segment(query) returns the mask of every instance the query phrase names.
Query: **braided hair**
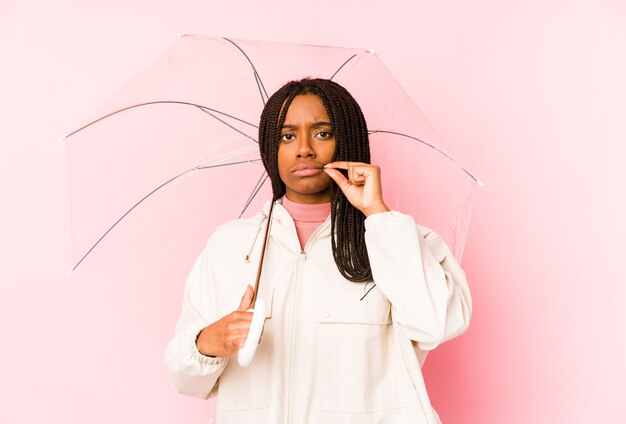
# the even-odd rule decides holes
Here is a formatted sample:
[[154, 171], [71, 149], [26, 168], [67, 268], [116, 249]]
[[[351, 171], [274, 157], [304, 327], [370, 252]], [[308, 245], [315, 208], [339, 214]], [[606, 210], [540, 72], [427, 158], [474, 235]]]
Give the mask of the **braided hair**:
[[[335, 135], [336, 145], [332, 161], [349, 161], [370, 163], [370, 156], [368, 132], [366, 122], [359, 105], [346, 89], [331, 80], [309, 78], [287, 83], [269, 98], [261, 116], [259, 128], [259, 136], [260, 154], [266, 170], [271, 180], [274, 200], [284, 196], [286, 192], [285, 185], [280, 177], [278, 167], [278, 151], [281, 132], [288, 109], [296, 96], [304, 94], [313, 94], [318, 96], [326, 109]], [[333, 257], [340, 272], [346, 279], [355, 282], [372, 282], [372, 274], [365, 242], [365, 216], [350, 203], [334, 181], [331, 181], [330, 189], [331, 205], [331, 241]]]

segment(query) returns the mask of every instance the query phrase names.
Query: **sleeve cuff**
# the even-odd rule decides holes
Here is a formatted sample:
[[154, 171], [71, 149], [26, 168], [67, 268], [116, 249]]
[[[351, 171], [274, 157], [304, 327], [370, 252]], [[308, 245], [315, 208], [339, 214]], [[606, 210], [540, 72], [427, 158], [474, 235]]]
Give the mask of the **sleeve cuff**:
[[223, 363], [227, 358], [223, 357], [218, 357], [208, 356], [201, 353], [198, 348], [196, 343], [199, 335], [206, 326], [204, 326], [198, 329], [193, 333], [195, 335], [191, 338], [191, 346], [189, 346], [189, 350], [192, 358], [202, 365], [219, 365]]

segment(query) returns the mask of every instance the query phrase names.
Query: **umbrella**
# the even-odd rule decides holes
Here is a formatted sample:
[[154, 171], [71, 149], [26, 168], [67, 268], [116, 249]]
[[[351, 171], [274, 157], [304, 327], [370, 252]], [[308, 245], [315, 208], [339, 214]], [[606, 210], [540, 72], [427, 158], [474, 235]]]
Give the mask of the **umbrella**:
[[[361, 106], [369, 126], [372, 161], [382, 167], [385, 201], [390, 207], [413, 215], [417, 221], [438, 231], [460, 262], [470, 214], [472, 187], [479, 181], [453, 160], [442, 139], [372, 51], [357, 49], [257, 42], [185, 34], [158, 59], [97, 111], [91, 120], [67, 136], [73, 236], [74, 270], [78, 267], [110, 233], [116, 229], [139, 207], [155, 212], [162, 225], [174, 225], [204, 241], [216, 224], [258, 210], [259, 202], [270, 198], [267, 176], [259, 159], [256, 123], [269, 96], [287, 81], [309, 76], [332, 79], [347, 88]], [[265, 314], [263, 302], [259, 298], [246, 345], [239, 353], [240, 365], [249, 365], [255, 350]], [[204, 200], [194, 220], [177, 218], [179, 210], [191, 204], [175, 201], [180, 194], [187, 198]], [[262, 252], [256, 284], [257, 290], [263, 261]], [[193, 176], [194, 184], [182, 184], [186, 180]]]
[[[138, 225], [146, 226], [146, 234], [165, 225], [174, 226], [188, 234], [192, 245], [200, 246], [216, 225], [227, 220], [256, 213], [263, 201], [271, 198], [271, 191], [258, 153], [257, 124], [262, 109], [268, 97], [287, 81], [309, 76], [332, 79], [347, 88], [362, 107], [368, 124], [373, 162], [381, 166], [385, 201], [389, 207], [413, 215], [416, 221], [439, 232], [460, 262], [469, 222], [473, 189], [479, 181], [453, 159], [450, 149], [374, 53], [370, 50], [237, 40], [199, 35], [181, 35], [172, 46], [86, 120], [85, 124], [63, 138], [67, 143], [72, 223], [73, 269], [79, 266], [112, 231], [136, 232]], [[175, 259], [177, 246], [162, 246], [163, 257]], [[127, 223], [140, 209], [144, 215], [141, 222]]]

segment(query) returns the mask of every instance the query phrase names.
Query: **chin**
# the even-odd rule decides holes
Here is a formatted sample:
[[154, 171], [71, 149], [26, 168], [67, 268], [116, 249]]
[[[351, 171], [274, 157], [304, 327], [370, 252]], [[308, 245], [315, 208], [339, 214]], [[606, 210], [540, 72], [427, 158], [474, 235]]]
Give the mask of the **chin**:
[[321, 194], [325, 192], [329, 191], [330, 184], [322, 185], [317, 184], [313, 185], [303, 184], [298, 185], [294, 185], [289, 187], [293, 192], [295, 192], [308, 195]]
[[330, 184], [323, 185], [315, 184], [317, 185], [297, 184], [292, 185], [285, 187], [296, 196], [301, 197], [306, 197], [315, 198], [319, 196], [323, 196], [327, 195], [329, 197], [328, 202], [330, 199]]

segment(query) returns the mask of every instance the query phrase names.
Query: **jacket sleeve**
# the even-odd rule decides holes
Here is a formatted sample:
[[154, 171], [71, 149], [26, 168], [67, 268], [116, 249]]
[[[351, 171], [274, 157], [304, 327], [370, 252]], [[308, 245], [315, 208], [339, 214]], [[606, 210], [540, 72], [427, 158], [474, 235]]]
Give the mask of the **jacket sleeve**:
[[391, 312], [393, 321], [402, 327], [406, 335], [417, 343], [416, 352], [432, 350], [440, 344], [465, 332], [469, 325], [472, 308], [472, 303], [468, 285], [464, 272], [441, 237], [433, 231], [416, 225], [412, 217], [395, 211], [373, 214], [365, 220], [366, 231], [365, 238], [374, 280], [381, 291], [392, 304]]
[[215, 291], [211, 279], [212, 240], [210, 240], [206, 247], [197, 259], [187, 279], [184, 292], [182, 310], [177, 323], [173, 339], [168, 343], [164, 360], [165, 366], [169, 379], [178, 393], [185, 394], [205, 399], [217, 395], [218, 379], [228, 363], [228, 357], [210, 357], [202, 355], [196, 347], [196, 338], [202, 329], [218, 319], [215, 308]]

